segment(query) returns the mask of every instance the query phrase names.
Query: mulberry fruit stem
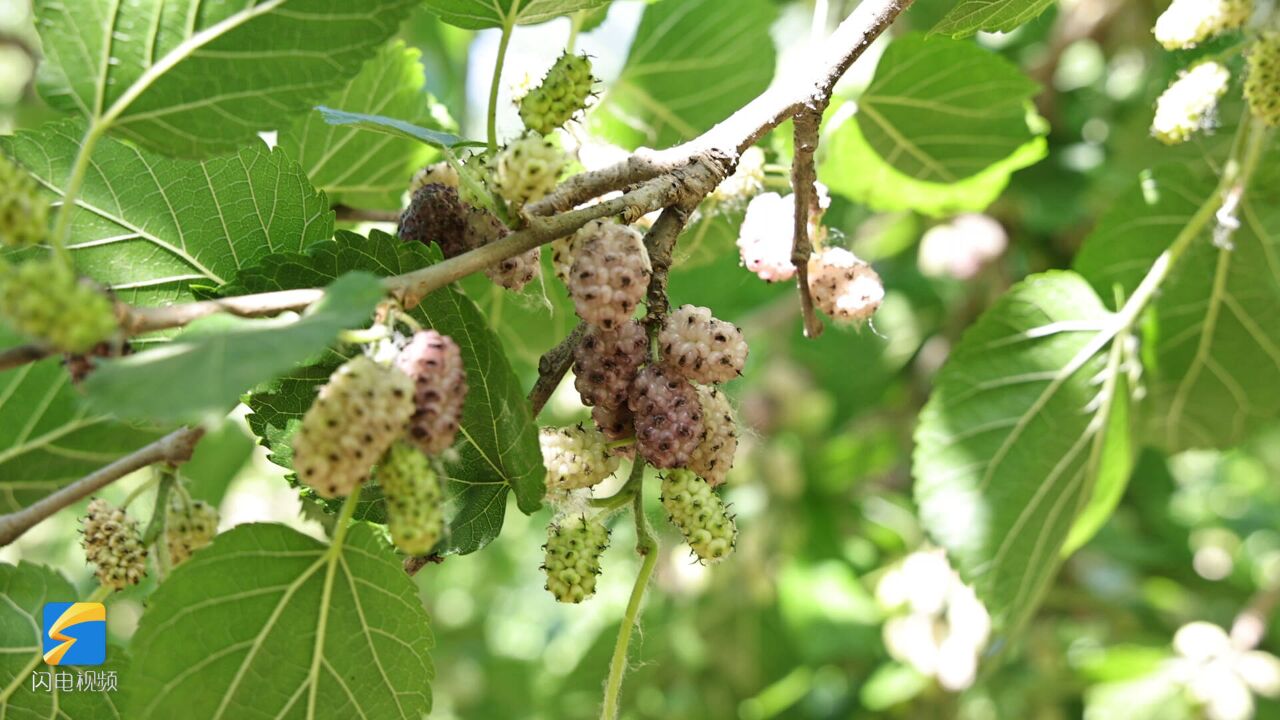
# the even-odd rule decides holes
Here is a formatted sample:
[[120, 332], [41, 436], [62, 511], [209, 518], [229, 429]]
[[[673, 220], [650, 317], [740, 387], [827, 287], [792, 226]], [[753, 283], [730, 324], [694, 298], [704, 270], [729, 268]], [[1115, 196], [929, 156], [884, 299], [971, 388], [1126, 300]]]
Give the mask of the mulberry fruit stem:
[[496, 119], [498, 99], [501, 77], [507, 51], [513, 28], [510, 24], [504, 24], [495, 62], [491, 83], [487, 115], [487, 138], [489, 150], [494, 153], [498, 148], [496, 126]]
[[626, 670], [629, 641], [634, 628], [638, 621], [644, 594], [656, 564], [659, 549], [658, 542], [645, 515], [642, 488], [645, 463], [637, 458], [626, 487], [635, 486], [631, 499], [637, 538], [636, 550], [642, 557], [642, 563], [628, 602], [619, 630], [610, 666], [601, 713], [601, 720], [616, 720], [619, 712], [619, 700], [622, 680]]

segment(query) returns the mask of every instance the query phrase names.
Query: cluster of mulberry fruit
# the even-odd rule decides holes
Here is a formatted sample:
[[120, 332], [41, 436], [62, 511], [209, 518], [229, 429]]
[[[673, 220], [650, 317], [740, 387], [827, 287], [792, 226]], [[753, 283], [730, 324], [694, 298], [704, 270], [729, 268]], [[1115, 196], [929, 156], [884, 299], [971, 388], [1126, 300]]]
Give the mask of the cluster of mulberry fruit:
[[16, 265], [0, 266], [0, 314], [19, 332], [58, 350], [70, 353], [84, 353], [111, 337], [117, 331], [117, 322], [112, 302], [91, 283], [78, 277], [70, 267], [58, 257], [36, 257]]
[[539, 86], [528, 92], [519, 102], [519, 114], [525, 126], [543, 135], [547, 135], [565, 124], [578, 112], [584, 109], [596, 79], [592, 76], [590, 60], [584, 55], [565, 53], [556, 62], [548, 72]]
[[102, 498], [95, 498], [90, 503], [82, 525], [83, 536], [82, 540], [86, 558], [95, 568], [96, 575], [101, 585], [117, 591], [139, 583], [146, 573], [147, 550], [142, 543], [142, 537], [136, 520], [128, 516], [124, 510], [113, 506]]
[[201, 500], [189, 500], [185, 497], [173, 496], [166, 511], [165, 530], [165, 542], [171, 565], [175, 567], [190, 558], [193, 553], [210, 544], [217, 533], [219, 514], [216, 508]]
[[334, 371], [303, 418], [293, 441], [293, 466], [300, 480], [326, 499], [355, 493], [378, 465], [377, 477], [386, 502], [392, 538], [403, 551], [423, 555], [443, 536], [443, 492], [440, 478], [429, 459], [451, 448], [458, 432], [468, 384], [459, 349], [452, 339], [433, 330], [417, 331], [386, 365], [360, 354]]
[[1158, 99], [1151, 130], [1154, 137], [1166, 144], [1172, 145], [1184, 142], [1197, 132], [1211, 125], [1218, 102], [1227, 90], [1230, 82], [1230, 72], [1223, 64], [1207, 60], [1183, 72], [1179, 76]]

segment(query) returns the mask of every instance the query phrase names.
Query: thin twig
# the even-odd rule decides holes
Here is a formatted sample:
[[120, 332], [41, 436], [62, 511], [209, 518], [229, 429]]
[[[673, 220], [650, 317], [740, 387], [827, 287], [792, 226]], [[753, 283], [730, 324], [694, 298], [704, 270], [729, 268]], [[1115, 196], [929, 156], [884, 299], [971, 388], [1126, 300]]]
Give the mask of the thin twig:
[[643, 150], [612, 166], [579, 174], [562, 184], [555, 192], [526, 207], [526, 212], [533, 215], [547, 215], [574, 207], [590, 199], [666, 173], [692, 158], [708, 153], [719, 153], [736, 162], [737, 157], [775, 127], [807, 106], [826, 103], [837, 81], [871, 44], [915, 0], [864, 0], [839, 26], [827, 41], [820, 66], [800, 77], [783, 79], [704, 134], [683, 144], [659, 151]]
[[586, 323], [579, 323], [561, 342], [541, 356], [538, 366], [539, 376], [529, 394], [532, 416], [536, 418], [559, 385], [574, 361], [574, 353], [587, 328]]
[[344, 205], [337, 205], [333, 207], [338, 221], [349, 222], [362, 222], [399, 223], [400, 213], [396, 211], [379, 210], [355, 208]]
[[55, 352], [46, 346], [37, 344], [28, 344], [13, 347], [0, 351], [0, 372], [44, 359]]
[[816, 187], [816, 173], [814, 157], [819, 141], [819, 128], [824, 106], [806, 108], [794, 117], [794, 157], [792, 167], [792, 182], [794, 197], [794, 230], [791, 260], [796, 270], [797, 286], [804, 323], [805, 337], [815, 338], [822, 334], [824, 327], [815, 310], [808, 282], [808, 262], [813, 250], [810, 235], [810, 223], [821, 214]]
[[636, 551], [643, 559], [620, 626], [611, 661], [601, 713], [601, 720], [615, 720], [618, 716], [621, 686], [626, 670], [629, 641], [635, 627], [638, 623], [644, 594], [655, 567], [658, 556], [658, 542], [645, 515], [642, 488], [644, 462], [637, 461], [632, 470], [632, 477], [628, 481], [628, 486], [635, 482], [632, 504], [637, 539]]
[[173, 465], [180, 464], [189, 460], [197, 443], [204, 433], [203, 427], [179, 429], [128, 455], [72, 483], [18, 511], [0, 516], [0, 547], [8, 545], [38, 523], [117, 480], [135, 471], [160, 462], [166, 462]]
[[687, 222], [694, 206], [672, 206], [664, 210], [646, 235], [645, 244], [652, 268], [652, 272], [647, 291], [645, 324], [652, 338], [658, 332], [670, 310], [670, 303], [667, 294], [667, 287], [673, 252], [679, 236]]

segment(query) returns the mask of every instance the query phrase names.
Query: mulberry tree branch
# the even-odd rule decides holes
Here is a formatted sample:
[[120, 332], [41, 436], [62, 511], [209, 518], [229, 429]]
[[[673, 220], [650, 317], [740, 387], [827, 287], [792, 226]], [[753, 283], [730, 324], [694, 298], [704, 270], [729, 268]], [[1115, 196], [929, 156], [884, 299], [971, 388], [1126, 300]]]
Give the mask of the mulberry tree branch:
[[792, 183], [794, 195], [794, 232], [791, 259], [796, 270], [797, 286], [804, 324], [805, 336], [816, 339], [822, 332], [824, 326], [815, 311], [808, 281], [808, 261], [813, 249], [810, 236], [811, 223], [821, 212], [816, 187], [816, 172], [814, 164], [814, 155], [818, 145], [819, 128], [823, 107], [810, 107], [798, 113], [794, 119], [794, 156], [792, 170]]
[[199, 440], [205, 432], [202, 427], [179, 429], [128, 455], [68, 485], [32, 504], [15, 512], [0, 516], [0, 547], [10, 544], [28, 530], [57, 512], [94, 493], [113, 482], [137, 470], [162, 462], [175, 466], [189, 460]]
[[556, 191], [525, 208], [531, 215], [548, 215], [574, 207], [588, 200], [667, 173], [692, 158], [708, 152], [723, 154], [735, 164], [740, 154], [785, 120], [808, 108], [825, 107], [837, 82], [871, 44], [915, 0], [863, 0], [826, 41], [819, 64], [797, 77], [780, 79], [769, 89], [698, 138], [662, 151], [642, 149], [627, 159], [609, 167], [582, 173], [566, 181]]
[[574, 352], [587, 328], [586, 324], [580, 322], [561, 342], [542, 356], [539, 361], [538, 368], [539, 376], [529, 395], [529, 400], [533, 417], [536, 418], [561, 382], [574, 361]]

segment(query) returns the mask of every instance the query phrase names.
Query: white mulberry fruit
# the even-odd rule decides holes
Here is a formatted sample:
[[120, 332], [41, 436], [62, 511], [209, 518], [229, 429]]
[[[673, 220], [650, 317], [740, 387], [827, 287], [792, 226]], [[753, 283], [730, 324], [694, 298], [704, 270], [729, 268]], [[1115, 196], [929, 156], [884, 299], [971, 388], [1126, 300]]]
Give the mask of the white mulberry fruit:
[[[540, 248], [534, 248], [524, 253], [504, 259], [486, 268], [485, 273], [494, 283], [513, 291], [518, 292], [538, 275], [540, 268]], [[480, 208], [468, 207], [466, 211], [466, 242], [469, 248], [477, 248], [505, 238], [511, 232], [495, 215]]]
[[728, 556], [734, 549], [737, 532], [736, 525], [723, 500], [707, 482], [686, 470], [676, 470], [666, 474], [662, 479], [661, 490], [661, 501], [673, 524], [678, 528], [697, 557], [704, 562], [715, 562]]
[[705, 433], [701, 441], [692, 454], [687, 467], [713, 487], [722, 484], [733, 464], [738, 444], [737, 426], [731, 405], [725, 393], [713, 387], [699, 385], [697, 389], [700, 400]]
[[619, 465], [619, 458], [609, 453], [605, 436], [597, 429], [580, 426], [557, 428], [543, 428], [540, 432], [540, 446], [545, 467], [547, 488], [555, 490], [569, 490], [594, 486], [614, 473]]
[[447, 259], [468, 251], [467, 220], [466, 207], [459, 198], [458, 191], [455, 187], [437, 183], [429, 183], [415, 190], [406, 209], [402, 212], [396, 234], [403, 240], [437, 244]]
[[452, 339], [433, 330], [424, 330], [416, 333], [396, 357], [394, 364], [405, 375], [411, 379], [412, 416], [408, 424], [408, 438], [428, 455], [437, 455], [452, 446], [461, 422], [463, 407], [468, 388], [460, 349]]
[[[795, 267], [791, 257], [795, 226], [795, 210], [794, 195], [781, 196], [771, 192], [758, 195], [751, 200], [740, 228], [737, 244], [743, 266], [767, 282], [777, 282], [791, 279], [795, 274]], [[820, 219], [830, 204], [830, 196], [825, 186], [818, 183], [816, 187], [819, 212], [809, 216], [809, 236], [812, 243], [818, 245], [826, 238], [827, 232]]]
[[641, 371], [632, 385], [629, 406], [635, 418], [636, 443], [638, 452], [654, 467], [663, 468], [685, 467], [702, 439], [704, 432], [701, 405], [696, 388], [677, 372], [661, 364], [647, 366]]
[[123, 509], [117, 508], [100, 498], [95, 498], [90, 503], [82, 527], [83, 536], [82, 540], [86, 558], [95, 568], [96, 575], [101, 585], [117, 591], [139, 583], [146, 573], [147, 550], [142, 544], [142, 538], [136, 520], [129, 517]]
[[456, 188], [459, 186], [459, 177], [457, 172], [448, 162], [442, 161], [426, 166], [418, 171], [411, 180], [409, 191], [412, 193], [429, 184], [438, 184]]
[[49, 201], [40, 193], [35, 180], [31, 175], [4, 156], [0, 154], [0, 246], [15, 247], [26, 247], [44, 242], [48, 228]]
[[293, 442], [293, 464], [300, 480], [315, 490], [321, 497], [332, 498], [349, 495], [366, 480], [374, 464], [394, 441], [403, 434], [414, 409], [414, 383], [406, 374], [394, 368], [385, 367], [362, 355], [345, 363], [332, 374], [305, 415]]
[[629, 320], [610, 332], [590, 326], [574, 350], [575, 385], [585, 405], [615, 407], [626, 405], [631, 385], [648, 356], [649, 342], [643, 326], [638, 321]]
[[82, 280], [66, 265], [53, 257], [38, 257], [16, 265], [0, 268], [0, 316], [7, 318], [14, 329], [23, 334], [65, 352], [82, 353], [89, 351], [115, 333], [118, 328], [114, 308], [110, 300], [87, 280]]
[[716, 201], [736, 208], [763, 191], [765, 177], [765, 152], [754, 145], [743, 152], [733, 173], [727, 178], [709, 196]]
[[1154, 137], [1166, 144], [1171, 145], [1185, 142], [1195, 133], [1211, 125], [1218, 101], [1228, 88], [1231, 72], [1224, 66], [1215, 62], [1203, 62], [1181, 74], [1158, 99], [1151, 130]]
[[633, 437], [635, 433], [634, 424], [634, 416], [626, 404], [618, 406], [607, 406], [599, 405], [592, 408], [592, 418], [598, 428], [608, 440], [613, 441], [625, 439]]
[[868, 320], [879, 307], [884, 297], [884, 288], [879, 276], [870, 265], [859, 259], [852, 253], [841, 248], [828, 248], [811, 256], [808, 265], [808, 283], [813, 300], [822, 311], [834, 319], [859, 323]]
[[424, 454], [415, 447], [404, 442], [396, 442], [387, 451], [376, 468], [375, 477], [382, 490], [386, 509], [388, 530], [396, 547], [410, 555], [427, 555], [437, 544], [445, 532], [444, 505], [444, 491], [441, 480]]
[[519, 102], [519, 114], [526, 127], [545, 135], [564, 125], [576, 113], [585, 108], [595, 80], [591, 73], [591, 62], [586, 56], [564, 53], [548, 72], [539, 86], [528, 92]]
[[219, 521], [219, 511], [211, 505], [201, 500], [188, 501], [174, 495], [170, 500], [166, 513], [165, 526], [165, 544], [168, 551], [171, 565], [176, 566], [186, 561], [196, 551], [210, 544], [216, 535]]
[[740, 376], [748, 354], [748, 346], [740, 330], [733, 324], [714, 318], [708, 308], [685, 304], [667, 317], [658, 339], [665, 362], [675, 368], [690, 380], [706, 384], [726, 382]]
[[561, 517], [549, 526], [543, 568], [547, 577], [546, 587], [560, 603], [580, 603], [594, 594], [600, 569], [600, 559], [609, 542], [609, 532], [598, 518], [578, 514]]
[[1262, 34], [1249, 51], [1248, 57], [1247, 74], [1244, 85], [1244, 94], [1254, 116], [1269, 127], [1280, 127], [1280, 31], [1273, 31]]
[[576, 247], [570, 275], [569, 290], [579, 316], [589, 324], [607, 330], [614, 330], [631, 319], [638, 304], [644, 297], [651, 273], [651, 265], [640, 234], [632, 228], [612, 222], [596, 222], [589, 234], [584, 236]]
[[1157, 40], [1168, 50], [1187, 49], [1215, 36], [1241, 27], [1248, 21], [1252, 13], [1252, 0], [1174, 0], [1158, 19], [1153, 31]]
[[513, 141], [498, 154], [494, 161], [493, 183], [499, 195], [517, 207], [542, 197], [555, 188], [558, 178], [566, 163], [566, 158], [563, 152], [548, 140], [537, 135], [529, 135]]

